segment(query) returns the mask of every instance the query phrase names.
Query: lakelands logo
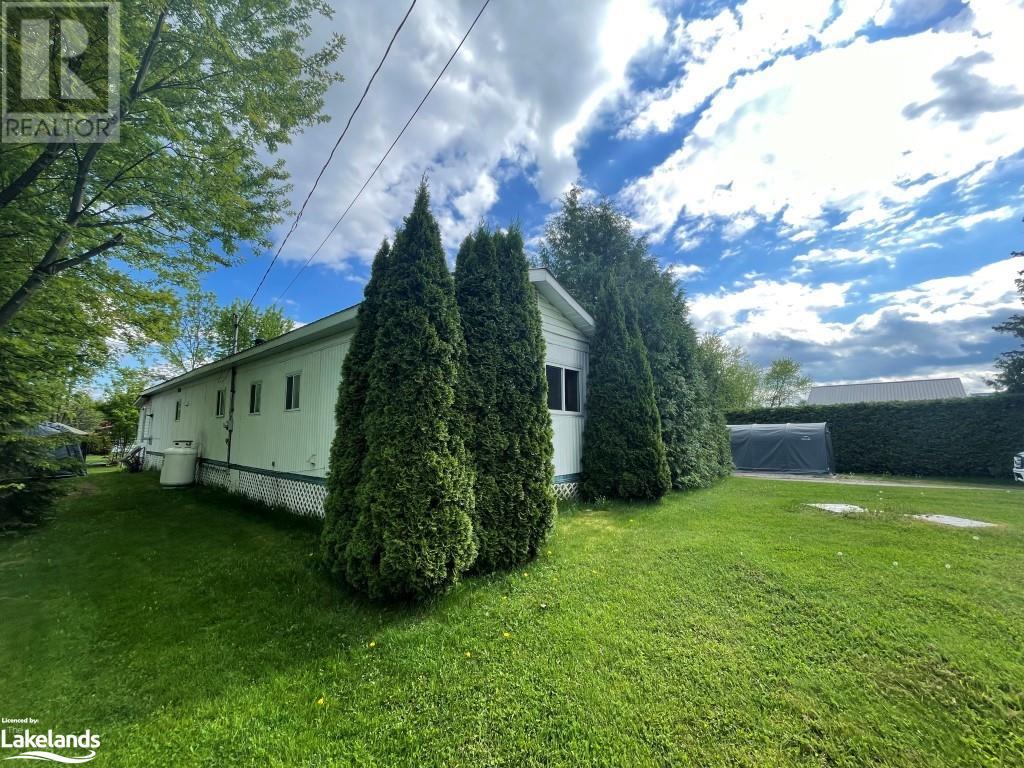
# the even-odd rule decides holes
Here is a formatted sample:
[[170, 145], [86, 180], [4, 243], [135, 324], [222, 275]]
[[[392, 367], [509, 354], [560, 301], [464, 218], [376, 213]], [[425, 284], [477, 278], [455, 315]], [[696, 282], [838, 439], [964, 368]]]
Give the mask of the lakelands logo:
[[[52, 729], [42, 732], [35, 732], [28, 728], [11, 729], [5, 725], [22, 723], [34, 725], [39, 721], [33, 718], [3, 718], [4, 727], [0, 732], [0, 750], [21, 750], [20, 753], [3, 757], [4, 760], [23, 760], [46, 761], [64, 764], [79, 764], [88, 762], [96, 757], [96, 751], [100, 746], [100, 737], [87, 728], [83, 733], [69, 734], [55, 733]], [[70, 751], [87, 752], [84, 754], [62, 754], [52, 750]]]

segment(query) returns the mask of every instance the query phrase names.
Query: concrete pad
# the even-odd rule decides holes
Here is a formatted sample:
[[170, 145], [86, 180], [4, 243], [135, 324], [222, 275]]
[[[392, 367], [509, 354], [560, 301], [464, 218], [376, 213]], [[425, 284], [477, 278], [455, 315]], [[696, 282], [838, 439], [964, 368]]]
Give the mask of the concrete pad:
[[866, 511], [864, 508], [850, 504], [820, 503], [811, 503], [806, 505], [808, 506], [835, 514], [843, 515], [848, 514], [862, 513]]
[[927, 514], [925, 515], [911, 515], [912, 518], [919, 520], [936, 524], [965, 528], [995, 527], [997, 525], [992, 523], [959, 517], [937, 514]]

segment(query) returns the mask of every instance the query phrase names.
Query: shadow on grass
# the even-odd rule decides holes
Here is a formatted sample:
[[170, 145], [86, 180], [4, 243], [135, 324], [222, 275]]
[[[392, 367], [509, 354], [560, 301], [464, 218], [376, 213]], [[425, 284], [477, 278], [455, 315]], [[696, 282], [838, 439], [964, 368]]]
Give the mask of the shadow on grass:
[[345, 666], [384, 629], [417, 622], [444, 607], [454, 594], [423, 604], [376, 605], [333, 582], [320, 564], [318, 538], [321, 521], [258, 505], [238, 496], [214, 488], [160, 489], [154, 473], [118, 474], [85, 477], [62, 504], [57, 519], [33, 536], [0, 543], [0, 575], [17, 568], [19, 579], [0, 582], [0, 602], [9, 610], [0, 629], [0, 698], [13, 711], [39, 712], [49, 719], [62, 715], [77, 722], [141, 721], [169, 707], [192, 709], [226, 694], [288, 674], [291, 669], [322, 669], [328, 657]]

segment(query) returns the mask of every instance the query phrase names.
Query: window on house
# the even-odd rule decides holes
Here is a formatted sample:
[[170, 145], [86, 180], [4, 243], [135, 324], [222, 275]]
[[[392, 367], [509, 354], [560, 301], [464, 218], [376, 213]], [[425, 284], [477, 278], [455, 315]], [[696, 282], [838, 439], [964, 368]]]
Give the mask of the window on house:
[[249, 414], [259, 414], [261, 406], [261, 391], [262, 385], [259, 381], [250, 383], [249, 404]]
[[579, 371], [568, 369], [564, 369], [564, 410], [571, 412], [580, 412]]
[[546, 368], [546, 373], [548, 389], [548, 408], [551, 410], [562, 410], [562, 392], [561, 375], [562, 369], [556, 366], [547, 365]]
[[215, 417], [223, 417], [225, 413], [226, 389], [219, 389], [216, 393]]
[[580, 394], [579, 371], [556, 366], [546, 365], [546, 372], [548, 391], [548, 408], [552, 410], [570, 412], [580, 412]]
[[300, 406], [300, 386], [301, 374], [296, 373], [287, 376], [286, 381], [286, 397], [285, 410], [297, 410]]
[[180, 421], [181, 415], [181, 399], [176, 400], [175, 407], [175, 414], [174, 421]]

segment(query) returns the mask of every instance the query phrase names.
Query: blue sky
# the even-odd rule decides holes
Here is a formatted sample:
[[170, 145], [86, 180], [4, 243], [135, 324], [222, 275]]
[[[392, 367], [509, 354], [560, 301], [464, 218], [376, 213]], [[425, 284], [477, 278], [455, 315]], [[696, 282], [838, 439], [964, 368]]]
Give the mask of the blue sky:
[[[362, 183], [475, 15], [479, 3], [420, 0], [257, 304], [280, 301], [299, 322], [308, 322], [360, 300], [372, 252], [409, 209], [418, 179], [427, 174], [446, 246], [453, 253], [460, 239], [481, 221], [500, 227], [518, 220], [534, 248], [562, 192], [573, 182], [620, 205], [651, 240], [652, 250], [684, 283], [697, 327], [720, 332], [762, 364], [784, 354], [797, 358], [818, 383], [959, 374], [971, 390], [983, 389], [993, 358], [1010, 343], [989, 328], [1016, 308], [1012, 277], [1024, 264], [1008, 253], [1024, 248], [1024, 94], [1018, 88], [1024, 67], [1024, 4], [1018, 0], [827, 0], [664, 3], [633, 1], [522, 3], [494, 0], [457, 60], [383, 169], [315, 261], [283, 297], [281, 293]], [[340, 30], [350, 41], [338, 65], [347, 79], [333, 88], [326, 103], [333, 122], [301, 135], [280, 153], [292, 173], [296, 199], [304, 195], [407, 4], [403, 1], [336, 4], [336, 17], [316, 33]], [[243, 265], [209, 275], [203, 282], [225, 301], [250, 294], [267, 263], [267, 254], [251, 254]]]

